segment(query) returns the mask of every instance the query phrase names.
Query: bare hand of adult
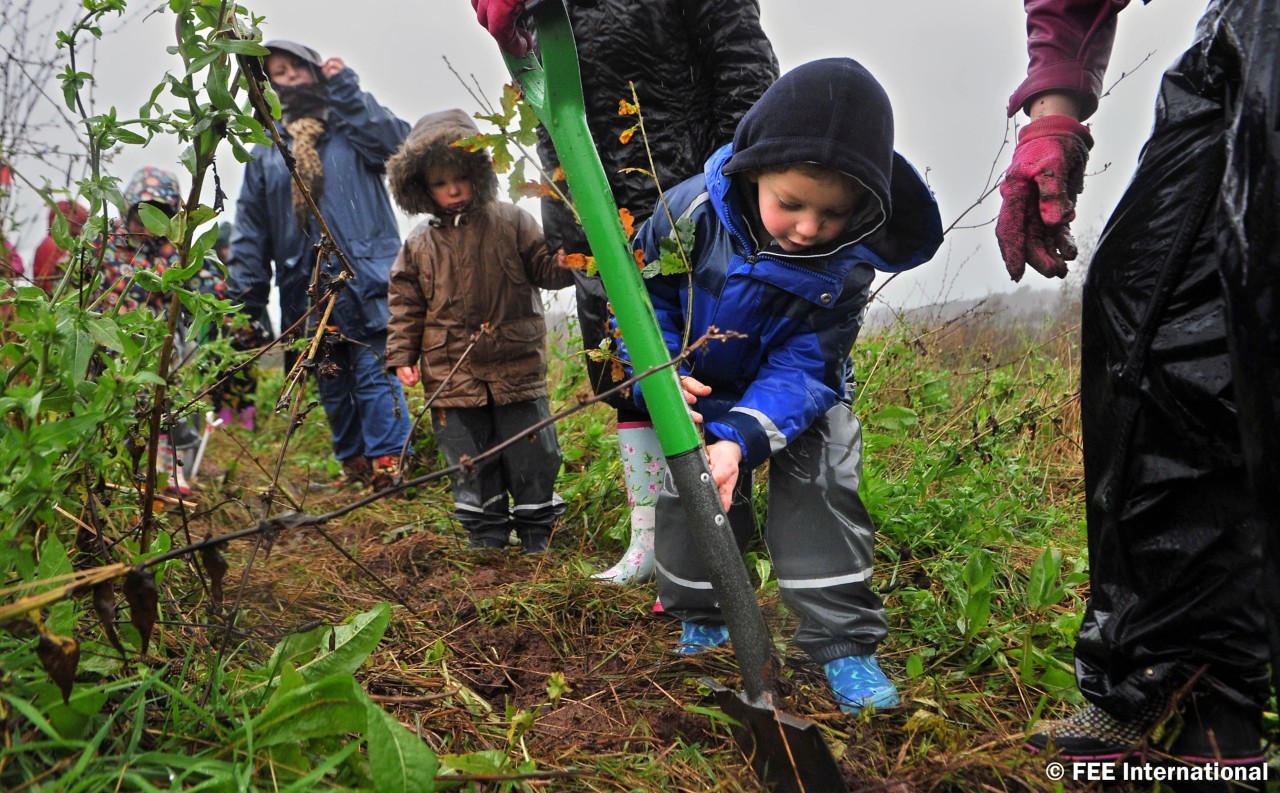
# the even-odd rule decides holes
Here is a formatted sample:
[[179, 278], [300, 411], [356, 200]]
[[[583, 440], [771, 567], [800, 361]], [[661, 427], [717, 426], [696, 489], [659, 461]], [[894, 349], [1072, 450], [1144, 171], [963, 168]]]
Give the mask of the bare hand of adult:
[[321, 67], [321, 71], [326, 79], [331, 78], [346, 68], [344, 60], [340, 58], [335, 57], [325, 60]]
[[1031, 122], [1019, 132], [1019, 141], [999, 191], [1003, 200], [995, 231], [1006, 268], [1014, 282], [1021, 280], [1027, 264], [1046, 277], [1065, 277], [1068, 270], [1066, 262], [1076, 259], [1077, 249], [1068, 224], [1075, 219], [1075, 199], [1083, 188], [1084, 170], [1093, 141], [1088, 127], [1067, 115], [1046, 115]]
[[742, 459], [741, 447], [734, 441], [723, 440], [713, 443], [707, 450], [710, 470], [726, 513], [730, 509], [733, 493], [739, 473], [739, 465]]
[[[696, 404], [697, 397], [709, 395], [712, 391], [711, 387], [702, 383], [693, 377], [687, 376], [680, 376], [680, 382], [686, 403], [690, 405]], [[703, 417], [699, 412], [691, 411], [692, 418], [697, 423], [703, 423]]]
[[417, 366], [402, 366], [396, 368], [396, 376], [404, 387], [412, 387], [417, 385], [420, 380], [420, 374]]
[[520, 28], [517, 23], [525, 8], [525, 0], [470, 0], [480, 25], [484, 26], [503, 50], [516, 57], [520, 57], [526, 54], [532, 45], [532, 35], [527, 31]]

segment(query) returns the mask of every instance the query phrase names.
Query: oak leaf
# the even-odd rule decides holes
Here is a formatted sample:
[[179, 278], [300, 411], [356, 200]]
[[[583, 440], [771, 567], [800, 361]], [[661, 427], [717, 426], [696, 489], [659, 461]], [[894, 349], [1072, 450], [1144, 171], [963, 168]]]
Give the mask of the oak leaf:
[[570, 269], [579, 270], [585, 272], [589, 272], [594, 266], [595, 261], [593, 257], [578, 253], [566, 254], [564, 258], [564, 266]]

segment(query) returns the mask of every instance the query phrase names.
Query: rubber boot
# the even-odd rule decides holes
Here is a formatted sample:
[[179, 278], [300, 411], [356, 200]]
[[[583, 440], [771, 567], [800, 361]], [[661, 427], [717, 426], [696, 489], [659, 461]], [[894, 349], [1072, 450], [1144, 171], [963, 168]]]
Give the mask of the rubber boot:
[[596, 579], [621, 585], [648, 582], [654, 575], [654, 535], [657, 498], [666, 469], [666, 461], [655, 433], [650, 422], [630, 422], [619, 425], [618, 434], [620, 451], [631, 512], [631, 540], [621, 559], [609, 569], [591, 576]]
[[593, 578], [621, 585], [646, 582], [652, 579], [654, 572], [654, 522], [656, 511], [656, 506], [635, 506], [631, 512], [631, 542], [620, 560], [608, 570], [594, 574]]
[[900, 699], [895, 686], [884, 673], [873, 655], [839, 657], [825, 664], [824, 669], [833, 693], [841, 710], [850, 713], [858, 713], [869, 706], [880, 710], [900, 706]]

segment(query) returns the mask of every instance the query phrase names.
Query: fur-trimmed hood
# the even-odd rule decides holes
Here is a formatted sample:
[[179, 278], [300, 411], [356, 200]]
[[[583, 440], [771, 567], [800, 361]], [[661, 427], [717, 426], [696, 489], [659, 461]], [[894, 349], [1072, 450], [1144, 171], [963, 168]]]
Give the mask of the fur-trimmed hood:
[[498, 183], [489, 153], [482, 149], [472, 152], [450, 145], [459, 139], [478, 134], [478, 128], [469, 115], [459, 108], [427, 114], [417, 122], [401, 147], [387, 162], [388, 184], [396, 202], [406, 213], [442, 215], [441, 210], [432, 198], [426, 182], [428, 168], [454, 164], [470, 177], [474, 195], [473, 209], [497, 201]]

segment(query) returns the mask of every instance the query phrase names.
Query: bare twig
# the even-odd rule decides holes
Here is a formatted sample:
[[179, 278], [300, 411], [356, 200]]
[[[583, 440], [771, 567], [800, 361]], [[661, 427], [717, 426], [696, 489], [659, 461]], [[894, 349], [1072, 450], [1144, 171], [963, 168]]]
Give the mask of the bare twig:
[[413, 434], [421, 420], [434, 402], [443, 391], [469, 356], [480, 337], [490, 332], [490, 325], [486, 322], [478, 332], [474, 333], [470, 336], [468, 345], [461, 354], [456, 362], [437, 388], [427, 399], [422, 408], [414, 418], [410, 431], [400, 452], [397, 468], [397, 479], [403, 476], [403, 467], [407, 458], [408, 450]]

